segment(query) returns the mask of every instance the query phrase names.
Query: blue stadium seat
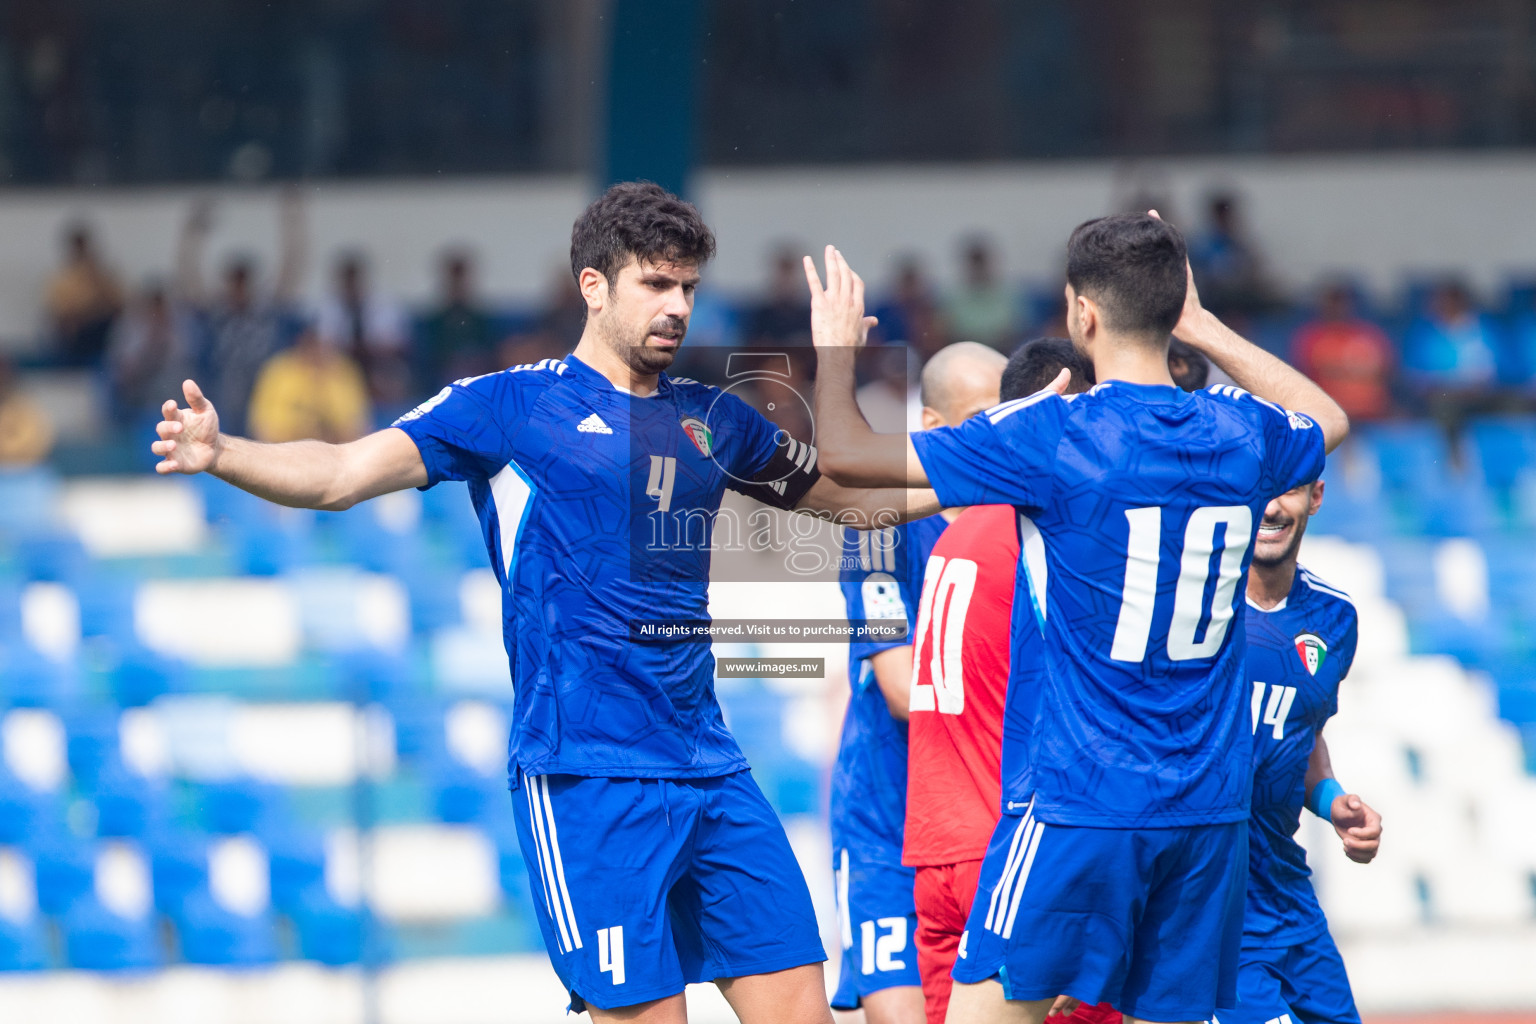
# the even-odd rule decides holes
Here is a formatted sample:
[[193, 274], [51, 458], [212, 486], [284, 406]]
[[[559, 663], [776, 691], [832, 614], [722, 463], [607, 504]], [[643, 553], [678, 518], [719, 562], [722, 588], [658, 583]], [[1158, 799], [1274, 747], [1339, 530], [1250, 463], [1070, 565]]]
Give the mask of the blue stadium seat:
[[451, 823], [470, 823], [480, 821], [490, 812], [504, 808], [507, 788], [504, 778], [487, 776], [447, 755], [440, 755], [425, 762], [422, 770], [431, 788], [434, 813], [438, 820]]
[[1379, 464], [1383, 485], [1390, 490], [1416, 497], [1442, 489], [1450, 474], [1451, 461], [1449, 447], [1443, 432], [1435, 423], [1422, 421], [1371, 425], [1360, 430], [1359, 441], [1375, 454]]
[[78, 664], [72, 660], [56, 660], [37, 651], [24, 641], [0, 646], [0, 677], [3, 681], [5, 695], [12, 705], [55, 708], [73, 703], [80, 693], [80, 673]]
[[393, 700], [399, 699], [409, 703], [423, 694], [418, 663], [418, 652], [412, 651], [402, 654], [366, 646], [337, 654], [337, 661], [341, 676], [349, 685], [347, 691], [348, 698], [356, 700], [363, 696], [389, 704]]
[[50, 966], [47, 939], [41, 920], [35, 916], [21, 924], [0, 917], [0, 972], [33, 971], [46, 969]]
[[70, 966], [86, 970], [115, 971], [143, 970], [160, 966], [164, 959], [157, 937], [154, 918], [127, 919], [109, 910], [92, 895], [79, 898], [62, 919], [66, 957]]
[[370, 917], [363, 911], [338, 905], [321, 885], [312, 885], [302, 891], [289, 913], [297, 933], [299, 951], [302, 958], [333, 966], [357, 963], [363, 960], [368, 944], [367, 937], [370, 926]]
[[174, 918], [193, 892], [206, 889], [208, 882], [208, 840], [204, 833], [188, 828], [159, 824], [146, 832], [144, 840], [150, 859], [153, 894], [156, 908]]
[[289, 821], [266, 827], [259, 836], [268, 853], [271, 903], [279, 911], [292, 915], [303, 905], [305, 891], [316, 885], [323, 886], [325, 870], [325, 851], [323, 838], [317, 830]]
[[444, 722], [445, 702], [439, 697], [428, 695], [395, 695], [382, 702], [393, 718], [397, 753], [400, 758], [416, 762], [426, 763], [438, 757], [446, 756], [446, 738]]
[[207, 784], [203, 789], [201, 803], [202, 822], [209, 832], [217, 834], [228, 834], [259, 831], [264, 827], [269, 816], [282, 813], [286, 805], [279, 787], [249, 779], [237, 779]]
[[33, 859], [38, 908], [48, 915], [60, 915], [66, 913], [76, 901], [93, 890], [95, 863], [95, 842], [73, 835], [61, 825], [47, 828], [29, 837], [27, 848]]
[[1475, 420], [1469, 425], [1468, 436], [1479, 463], [1484, 482], [1496, 491], [1506, 493], [1513, 489], [1520, 476], [1536, 462], [1536, 420], [1529, 417], [1488, 417]]
[[119, 759], [118, 708], [104, 703], [86, 703], [69, 709], [63, 715], [67, 741], [67, 756], [71, 774], [78, 785], [93, 789], [103, 769]]
[[443, 628], [459, 624], [462, 620], [462, 605], [460, 593], [462, 574], [457, 568], [450, 569], [424, 556], [411, 561], [399, 560], [391, 570], [398, 576], [408, 596], [413, 630], [419, 636], [428, 636]]
[[135, 642], [122, 645], [115, 650], [115, 660], [109, 671], [109, 684], [115, 699], [123, 707], [140, 707], [164, 694], [182, 692], [186, 687], [186, 667], [179, 661]]
[[90, 560], [79, 540], [71, 533], [51, 531], [29, 535], [19, 547], [18, 562], [24, 575], [30, 580], [68, 583], [83, 576]]
[[53, 794], [37, 792], [15, 777], [0, 759], [0, 845], [22, 845], [31, 837], [39, 834], [62, 818], [62, 809], [58, 797]]
[[0, 646], [23, 642], [23, 631], [21, 606], [23, 587], [23, 582], [19, 579], [7, 576], [0, 578]]
[[206, 888], [199, 888], [189, 893], [183, 901], [175, 922], [180, 940], [182, 958], [188, 963], [212, 966], [250, 966], [268, 964], [278, 959], [274, 922], [269, 912], [248, 917], [231, 912], [217, 903]]
[[0, 532], [13, 536], [24, 536], [46, 531], [55, 523], [59, 483], [57, 474], [48, 468], [0, 469]]
[[230, 524], [224, 531], [232, 546], [237, 567], [245, 574], [257, 576], [274, 576], [317, 562], [317, 551], [312, 534], [306, 530], [271, 521], [256, 521]]
[[170, 818], [170, 797], [167, 787], [157, 780], [145, 778], [127, 769], [119, 760], [115, 759], [102, 767], [94, 786], [87, 794], [97, 810], [97, 834], [106, 837], [143, 837]]
[[106, 571], [97, 569], [75, 580], [74, 590], [79, 604], [81, 634], [87, 637], [107, 637], [119, 644], [130, 644], [136, 641], [134, 604], [138, 581], [136, 577], [124, 571]]

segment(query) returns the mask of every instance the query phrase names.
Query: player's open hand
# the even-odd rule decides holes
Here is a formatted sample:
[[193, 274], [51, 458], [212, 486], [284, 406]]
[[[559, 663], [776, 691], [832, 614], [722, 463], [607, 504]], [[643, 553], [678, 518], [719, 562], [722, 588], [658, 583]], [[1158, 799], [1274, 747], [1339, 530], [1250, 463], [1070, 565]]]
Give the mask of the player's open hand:
[[1331, 821], [1343, 842], [1344, 852], [1351, 860], [1362, 864], [1370, 862], [1378, 852], [1382, 833], [1381, 816], [1356, 794], [1336, 796], [1330, 809]]
[[827, 282], [824, 289], [811, 256], [804, 257], [804, 265], [811, 298], [811, 321], [813, 344], [817, 347], [858, 347], [865, 343], [869, 329], [877, 324], [877, 318], [864, 315], [865, 285], [834, 246], [828, 245], [825, 251]]
[[210, 469], [216, 461], [220, 446], [218, 414], [193, 380], [188, 379], [182, 384], [188, 407], [179, 409], [175, 400], [167, 400], [162, 407], [162, 420], [156, 428], [159, 439], [152, 444], [152, 452], [163, 457], [155, 467], [156, 472], [162, 474], [176, 473], [193, 474]]

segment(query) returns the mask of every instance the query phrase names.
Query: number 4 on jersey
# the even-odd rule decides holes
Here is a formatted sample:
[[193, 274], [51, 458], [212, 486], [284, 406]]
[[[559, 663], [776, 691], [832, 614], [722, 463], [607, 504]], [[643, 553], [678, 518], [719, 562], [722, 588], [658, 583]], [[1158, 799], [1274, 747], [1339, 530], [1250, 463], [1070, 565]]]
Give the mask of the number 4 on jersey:
[[1269, 686], [1269, 698], [1266, 706], [1264, 698], [1266, 683], [1254, 680], [1251, 701], [1251, 713], [1253, 724], [1253, 732], [1256, 736], [1260, 724], [1272, 726], [1272, 735], [1275, 740], [1284, 739], [1284, 727], [1297, 693], [1297, 687], [1274, 684]]

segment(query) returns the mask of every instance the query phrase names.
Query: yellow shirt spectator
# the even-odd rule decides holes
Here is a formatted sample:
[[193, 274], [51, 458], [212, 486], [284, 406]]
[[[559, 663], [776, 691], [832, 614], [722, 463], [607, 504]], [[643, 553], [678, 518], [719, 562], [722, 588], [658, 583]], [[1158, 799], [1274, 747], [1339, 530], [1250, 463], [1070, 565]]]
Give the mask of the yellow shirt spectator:
[[369, 430], [371, 413], [365, 380], [354, 360], [322, 343], [313, 331], [307, 331], [292, 349], [278, 353], [266, 362], [259, 373], [251, 399], [249, 417], [253, 437], [264, 442], [283, 442], [311, 438], [338, 444], [357, 439]]

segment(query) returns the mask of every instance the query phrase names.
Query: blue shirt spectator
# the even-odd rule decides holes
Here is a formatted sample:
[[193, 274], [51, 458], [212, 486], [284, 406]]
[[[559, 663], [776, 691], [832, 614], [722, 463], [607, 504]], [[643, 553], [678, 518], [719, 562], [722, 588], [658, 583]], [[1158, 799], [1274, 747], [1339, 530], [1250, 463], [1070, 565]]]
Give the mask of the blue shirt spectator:
[[1498, 340], [1496, 329], [1490, 318], [1478, 311], [1467, 288], [1458, 281], [1447, 281], [1438, 285], [1431, 296], [1427, 313], [1412, 324], [1405, 339], [1403, 365], [1409, 380], [1423, 390], [1477, 390], [1491, 387], [1496, 381]]

